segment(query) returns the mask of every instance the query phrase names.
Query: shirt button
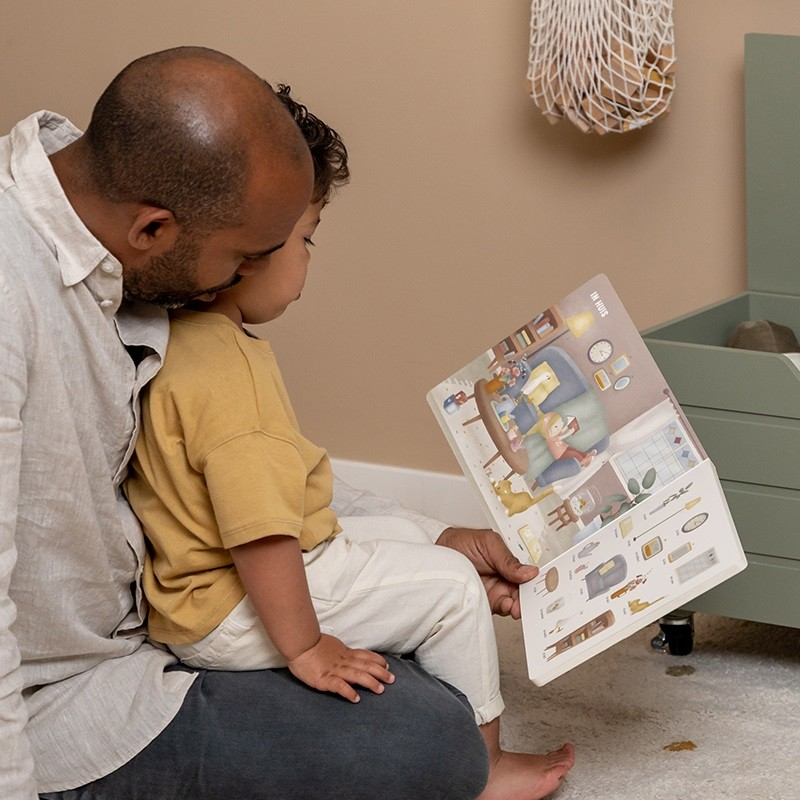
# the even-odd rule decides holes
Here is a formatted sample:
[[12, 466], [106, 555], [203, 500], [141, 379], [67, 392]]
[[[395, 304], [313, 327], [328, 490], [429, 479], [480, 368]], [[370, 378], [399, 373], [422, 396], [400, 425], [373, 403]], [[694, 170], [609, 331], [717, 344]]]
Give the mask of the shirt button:
[[108, 263], [104, 263], [101, 267], [102, 270], [107, 273], [111, 273], [113, 272], [115, 268], [113, 264]]
[[110, 299], [105, 299], [101, 301], [100, 300], [99, 306], [103, 308], [111, 307], [114, 303], [114, 301]]

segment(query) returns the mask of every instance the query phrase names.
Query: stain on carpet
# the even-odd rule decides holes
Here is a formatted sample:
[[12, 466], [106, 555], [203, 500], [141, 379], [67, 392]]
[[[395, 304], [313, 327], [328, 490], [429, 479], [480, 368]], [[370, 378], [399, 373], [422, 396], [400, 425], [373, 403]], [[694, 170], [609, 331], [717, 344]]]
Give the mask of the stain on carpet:
[[695, 668], [689, 665], [676, 665], [667, 667], [666, 674], [670, 676], [677, 677], [694, 674], [695, 672]]
[[663, 749], [669, 751], [676, 752], [680, 751], [693, 750], [697, 748], [696, 744], [691, 741], [677, 741], [664, 746]]

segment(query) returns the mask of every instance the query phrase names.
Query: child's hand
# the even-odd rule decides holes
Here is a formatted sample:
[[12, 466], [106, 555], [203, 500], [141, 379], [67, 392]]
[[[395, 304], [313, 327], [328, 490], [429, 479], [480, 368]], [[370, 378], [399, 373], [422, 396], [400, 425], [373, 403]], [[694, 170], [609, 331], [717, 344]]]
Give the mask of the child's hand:
[[313, 647], [287, 663], [293, 675], [309, 686], [318, 690], [336, 693], [353, 702], [359, 702], [360, 697], [351, 684], [361, 686], [379, 694], [384, 691], [384, 683], [392, 683], [395, 679], [383, 657], [371, 651], [361, 649], [355, 650], [348, 647], [335, 637], [323, 633], [318, 641]]

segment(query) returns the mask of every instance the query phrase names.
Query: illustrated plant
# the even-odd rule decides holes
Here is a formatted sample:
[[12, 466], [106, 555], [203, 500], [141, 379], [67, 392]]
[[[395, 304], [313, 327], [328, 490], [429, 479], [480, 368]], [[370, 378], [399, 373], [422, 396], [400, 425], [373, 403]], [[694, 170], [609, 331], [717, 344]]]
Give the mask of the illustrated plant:
[[651, 495], [647, 490], [651, 489], [655, 482], [657, 475], [655, 468], [650, 468], [642, 478], [641, 484], [634, 478], [630, 478], [627, 485], [628, 494], [611, 494], [604, 498], [604, 505], [597, 511], [603, 519], [602, 526], [620, 516]]

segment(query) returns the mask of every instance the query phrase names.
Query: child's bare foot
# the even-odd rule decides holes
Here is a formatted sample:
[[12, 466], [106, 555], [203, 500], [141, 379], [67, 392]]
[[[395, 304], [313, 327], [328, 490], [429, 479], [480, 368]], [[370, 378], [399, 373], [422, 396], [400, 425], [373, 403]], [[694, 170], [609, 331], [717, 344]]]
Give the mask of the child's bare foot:
[[484, 738], [489, 756], [489, 778], [486, 787], [478, 800], [540, 800], [556, 789], [575, 761], [574, 748], [572, 744], [565, 744], [560, 749], [541, 755], [508, 752], [500, 750], [499, 741], [499, 717], [489, 722], [478, 726]]
[[565, 744], [562, 748], [543, 755], [535, 755], [502, 751], [490, 763], [489, 781], [479, 800], [540, 800], [555, 790], [574, 763], [574, 747], [570, 744]]

